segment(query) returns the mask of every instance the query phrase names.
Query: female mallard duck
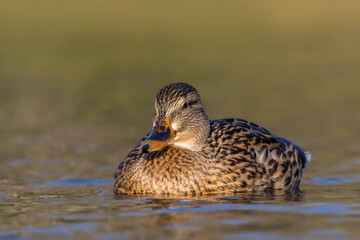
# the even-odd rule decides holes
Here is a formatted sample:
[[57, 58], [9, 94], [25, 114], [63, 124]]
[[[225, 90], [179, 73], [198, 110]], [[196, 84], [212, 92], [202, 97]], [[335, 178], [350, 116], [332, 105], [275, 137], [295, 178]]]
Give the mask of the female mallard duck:
[[281, 189], [285, 190], [298, 189], [303, 170], [311, 155], [305, 152], [299, 147], [287, 140], [273, 135], [263, 128], [251, 122], [239, 119], [225, 119], [209, 121], [196, 89], [186, 83], [175, 83], [164, 87], [158, 92], [155, 103], [155, 113], [152, 132], [145, 136], [120, 164], [115, 174], [114, 191], [121, 194], [140, 194], [223, 193], [230, 193], [271, 189]]

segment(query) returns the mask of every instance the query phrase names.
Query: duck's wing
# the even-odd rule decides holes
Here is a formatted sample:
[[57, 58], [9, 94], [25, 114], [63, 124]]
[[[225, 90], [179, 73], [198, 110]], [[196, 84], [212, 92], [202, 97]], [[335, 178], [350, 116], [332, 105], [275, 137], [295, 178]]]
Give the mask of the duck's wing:
[[[282, 157], [287, 157], [281, 155], [289, 151], [296, 151], [299, 155], [299, 161], [301, 161], [302, 166], [305, 167], [306, 163], [310, 161], [310, 154], [305, 152], [301, 148], [285, 138], [279, 137], [272, 134], [264, 128], [254, 123], [240, 119], [223, 119], [219, 120], [211, 121], [211, 128], [210, 145], [224, 148], [239, 147], [243, 147], [237, 152], [245, 152], [245, 155], [249, 155], [259, 163], [264, 163], [269, 157], [280, 161]], [[232, 153], [236, 153], [236, 151], [232, 151]]]
[[307, 161], [306, 155], [302, 149], [286, 139], [275, 136], [265, 129], [251, 122], [240, 119], [224, 119], [211, 122], [211, 133], [209, 145], [214, 152], [213, 159], [225, 169], [233, 172], [240, 171], [243, 179], [245, 177], [248, 184], [257, 185], [261, 188], [268, 187], [278, 189], [288, 189], [297, 188], [301, 179], [302, 171]]

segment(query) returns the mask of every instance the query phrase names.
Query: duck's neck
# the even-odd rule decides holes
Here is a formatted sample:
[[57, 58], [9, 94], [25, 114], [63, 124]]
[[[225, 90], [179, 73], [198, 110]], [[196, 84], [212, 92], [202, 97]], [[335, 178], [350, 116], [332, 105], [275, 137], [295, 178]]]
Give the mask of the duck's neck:
[[204, 120], [206, 119], [203, 120], [191, 125], [185, 129], [177, 133], [176, 137], [172, 140], [169, 144], [175, 147], [184, 148], [193, 151], [201, 151], [201, 150], [204, 146], [209, 136], [210, 132], [210, 123], [208, 119]]

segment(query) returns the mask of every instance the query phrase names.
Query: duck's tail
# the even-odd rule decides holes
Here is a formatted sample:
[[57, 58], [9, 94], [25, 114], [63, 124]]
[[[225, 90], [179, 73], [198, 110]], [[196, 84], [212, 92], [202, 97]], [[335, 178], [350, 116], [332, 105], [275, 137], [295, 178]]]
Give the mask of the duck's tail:
[[276, 138], [280, 143], [284, 143], [288, 146], [293, 145], [297, 151], [302, 162], [303, 169], [310, 161], [312, 156], [310, 152], [306, 152], [300, 147], [294, 144], [288, 140], [284, 138], [275, 136], [277, 137]]
[[310, 152], [304, 152], [306, 160], [305, 166], [306, 165], [311, 161], [312, 156]]
[[301, 148], [298, 146], [294, 144], [295, 147], [298, 151], [300, 157], [302, 161], [303, 167], [304, 169], [306, 166], [310, 161], [312, 156], [310, 152], [306, 152]]

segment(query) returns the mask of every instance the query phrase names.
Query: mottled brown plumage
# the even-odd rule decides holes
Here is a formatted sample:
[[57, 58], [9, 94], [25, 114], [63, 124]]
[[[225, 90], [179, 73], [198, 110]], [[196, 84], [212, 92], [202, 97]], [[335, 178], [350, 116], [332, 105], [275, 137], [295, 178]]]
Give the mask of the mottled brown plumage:
[[209, 121], [198, 94], [194, 88], [187, 84], [181, 83], [175, 83], [167, 86], [160, 90], [156, 98], [155, 107], [154, 127], [153, 132], [144, 137], [120, 164], [115, 174], [114, 192], [122, 194], [178, 194], [193, 193], [197, 194], [212, 193], [230, 193], [273, 189], [294, 190], [298, 189], [302, 175], [303, 168], [310, 159], [310, 154], [305, 154], [303, 150], [286, 139], [274, 136], [265, 129], [253, 123], [239, 119], [225, 119]]

